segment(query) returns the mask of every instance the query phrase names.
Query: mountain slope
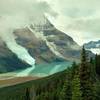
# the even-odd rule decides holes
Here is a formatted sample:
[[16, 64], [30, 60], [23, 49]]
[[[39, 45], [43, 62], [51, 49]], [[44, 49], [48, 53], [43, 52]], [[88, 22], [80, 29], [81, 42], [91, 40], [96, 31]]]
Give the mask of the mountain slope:
[[[21, 29], [17, 29], [13, 32], [16, 37], [16, 42], [20, 45], [26, 48], [31, 56], [36, 59], [36, 64], [41, 64], [57, 62], [72, 61], [70, 62], [75, 61], [79, 62], [80, 60], [80, 54], [81, 48], [71, 37], [55, 28], [55, 26], [50, 23], [51, 22], [46, 19], [45, 18], [45, 23], [39, 24], [35, 24], [31, 25], [28, 27]], [[17, 69], [21, 69], [24, 68], [29, 67], [29, 65], [17, 58], [17, 56], [13, 53], [8, 48], [0, 38], [0, 70], [1, 72], [12, 71]], [[90, 51], [90, 55], [92, 54]]]
[[96, 54], [96, 53], [99, 54], [100, 54], [100, 40], [96, 41], [91, 41], [87, 43], [84, 44], [85, 48], [91, 51]]
[[28, 27], [22, 29], [18, 29], [14, 31], [14, 33], [17, 37], [16, 39], [17, 43], [21, 45], [27, 49], [31, 56], [32, 56], [36, 59], [36, 63], [38, 64], [42, 63], [46, 63], [65, 61], [73, 61], [71, 60], [79, 61], [80, 52], [80, 48], [78, 44], [69, 36], [55, 28], [46, 18], [45, 20], [47, 21], [43, 24], [38, 24], [32, 25]]
[[10, 51], [3, 41], [0, 39], [0, 71], [1, 73], [4, 72], [12, 71], [18, 69], [22, 69], [29, 66], [29, 65], [19, 59], [18, 59], [16, 55]]
[[87, 49], [96, 48], [100, 48], [100, 40], [96, 41], [91, 41], [87, 43], [84, 44]]

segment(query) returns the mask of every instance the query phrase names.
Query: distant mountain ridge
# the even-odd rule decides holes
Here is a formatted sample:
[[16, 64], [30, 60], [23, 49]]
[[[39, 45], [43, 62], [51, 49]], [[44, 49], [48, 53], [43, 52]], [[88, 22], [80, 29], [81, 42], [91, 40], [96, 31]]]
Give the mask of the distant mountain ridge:
[[87, 43], [84, 44], [85, 48], [88, 50], [92, 51], [92, 53], [96, 54], [100, 54], [100, 40], [96, 41], [91, 41]]
[[100, 40], [96, 41], [91, 41], [87, 43], [84, 44], [84, 45], [87, 49], [96, 48], [100, 48]]

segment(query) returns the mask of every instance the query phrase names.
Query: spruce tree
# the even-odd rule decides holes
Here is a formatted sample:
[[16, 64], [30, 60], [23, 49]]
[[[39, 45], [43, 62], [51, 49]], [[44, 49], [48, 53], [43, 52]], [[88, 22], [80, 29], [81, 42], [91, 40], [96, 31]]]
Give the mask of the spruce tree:
[[30, 96], [29, 89], [27, 87], [26, 90], [25, 100], [30, 100]]
[[72, 95], [71, 84], [71, 79], [72, 75], [71, 77], [71, 72], [68, 72], [66, 78], [66, 79], [63, 86], [61, 93], [60, 91], [60, 95], [59, 99], [62, 100], [73, 100], [71, 99]]
[[76, 70], [80, 69], [79, 68], [77, 64], [75, 63], [77, 62], [73, 62], [72, 66], [71, 70], [72, 68], [71, 73], [72, 71], [72, 79], [73, 79], [76, 72]]
[[83, 45], [81, 56], [81, 60], [80, 71], [80, 80], [82, 95], [82, 100], [94, 100], [93, 92], [91, 78], [91, 67], [89, 63], [88, 57], [85, 49]]
[[96, 81], [96, 70], [95, 61], [91, 56], [90, 60], [91, 72], [91, 79], [93, 83]]
[[80, 87], [80, 80], [78, 71], [76, 69], [76, 72], [72, 81], [72, 100], [82, 100], [82, 93]]
[[96, 70], [97, 74], [100, 75], [100, 55], [98, 55], [96, 54], [95, 58], [95, 62]]

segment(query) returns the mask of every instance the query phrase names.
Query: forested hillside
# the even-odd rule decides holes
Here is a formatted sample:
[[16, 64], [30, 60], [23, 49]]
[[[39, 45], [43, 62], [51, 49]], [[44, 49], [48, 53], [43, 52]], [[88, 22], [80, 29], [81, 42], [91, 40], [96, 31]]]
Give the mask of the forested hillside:
[[32, 81], [28, 82], [18, 85], [5, 88], [1, 88], [0, 91], [0, 98], [2, 98], [2, 100], [100, 100], [100, 64], [100, 55], [96, 55], [95, 58], [89, 58], [87, 52], [86, 52], [84, 47], [83, 47], [81, 55], [81, 63], [79, 64], [73, 63], [72, 67], [70, 67], [64, 71], [42, 79]]

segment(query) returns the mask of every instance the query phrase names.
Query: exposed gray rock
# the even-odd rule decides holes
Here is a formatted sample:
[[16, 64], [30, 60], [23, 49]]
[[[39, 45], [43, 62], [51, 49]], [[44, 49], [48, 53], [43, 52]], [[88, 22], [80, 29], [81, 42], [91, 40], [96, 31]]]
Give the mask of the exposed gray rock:
[[67, 61], [79, 61], [80, 53], [80, 47], [71, 37], [55, 28], [47, 19], [48, 22], [46, 24], [42, 25], [32, 25], [28, 28], [20, 29], [15, 30], [14, 33], [17, 37], [16, 42], [17, 40], [17, 43], [23, 46], [27, 49], [31, 56], [35, 58], [36, 59], [36, 63], [38, 64], [43, 63], [48, 63], [61, 61], [61, 62], [66, 60]]
[[27, 64], [19, 59], [15, 54], [10, 51], [4, 42], [0, 39], [0, 73], [4, 72], [13, 71], [17, 69], [22, 69], [26, 67], [27, 67], [31, 66]]

